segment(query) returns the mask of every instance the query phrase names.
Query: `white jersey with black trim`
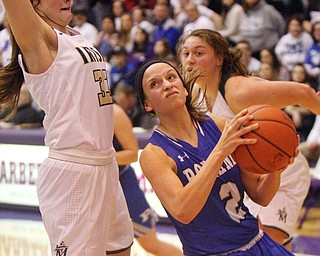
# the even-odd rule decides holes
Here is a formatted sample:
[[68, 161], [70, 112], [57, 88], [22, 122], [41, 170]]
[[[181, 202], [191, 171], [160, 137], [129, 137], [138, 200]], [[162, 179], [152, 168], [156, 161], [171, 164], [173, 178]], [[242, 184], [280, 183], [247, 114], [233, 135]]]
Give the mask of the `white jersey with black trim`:
[[45, 144], [50, 147], [55, 149], [76, 148], [82, 150], [108, 150], [112, 148], [113, 126], [113, 110], [111, 94], [107, 79], [106, 65], [100, 53], [94, 48], [92, 44], [81, 35], [70, 28], [73, 35], [68, 35], [57, 30], [55, 30], [58, 40], [58, 50], [55, 59], [50, 67], [45, 72], [36, 75], [28, 73], [24, 68], [21, 54], [19, 60], [23, 70], [26, 84], [34, 99], [40, 107], [45, 113], [44, 126], [46, 130]]

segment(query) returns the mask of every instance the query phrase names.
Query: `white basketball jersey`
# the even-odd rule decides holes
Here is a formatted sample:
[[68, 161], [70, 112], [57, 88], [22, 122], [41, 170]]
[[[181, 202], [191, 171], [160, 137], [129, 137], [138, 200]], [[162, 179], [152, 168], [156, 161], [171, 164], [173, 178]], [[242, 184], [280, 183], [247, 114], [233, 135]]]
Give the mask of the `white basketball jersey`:
[[58, 40], [58, 49], [56, 57], [49, 69], [43, 73], [35, 75], [25, 72], [20, 55], [20, 64], [24, 71], [25, 82], [34, 99], [41, 109], [45, 110], [44, 126], [46, 130], [45, 144], [50, 147], [55, 149], [76, 148], [86, 150], [107, 150], [112, 148], [113, 126], [113, 111], [112, 100], [107, 79], [106, 65], [100, 53], [95, 49], [91, 43], [78, 33], [72, 36], [66, 34], [59, 31], [55, 30]]

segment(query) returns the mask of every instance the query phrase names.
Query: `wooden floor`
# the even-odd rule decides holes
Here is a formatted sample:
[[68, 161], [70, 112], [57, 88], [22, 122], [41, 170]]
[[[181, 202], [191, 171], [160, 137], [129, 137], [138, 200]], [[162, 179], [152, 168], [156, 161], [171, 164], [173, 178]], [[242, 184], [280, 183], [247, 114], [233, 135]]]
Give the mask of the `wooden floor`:
[[[0, 219], [0, 256], [49, 256], [49, 244], [47, 236], [41, 221], [37, 220], [23, 220], [6, 218], [4, 219]], [[294, 240], [298, 241], [299, 237], [303, 237], [304, 240], [301, 242], [304, 247], [309, 245], [314, 248], [309, 248], [312, 253], [294, 253], [297, 255], [320, 255], [320, 208], [312, 208], [303, 224], [301, 229], [296, 229], [296, 234]], [[170, 227], [159, 228], [159, 238], [172, 243], [176, 245], [181, 246], [180, 242], [174, 232], [164, 232], [165, 229]], [[146, 253], [139, 245], [136, 241], [132, 249], [132, 256], [150, 256], [150, 254]], [[308, 238], [318, 240], [309, 243]], [[318, 245], [318, 249], [314, 247]]]

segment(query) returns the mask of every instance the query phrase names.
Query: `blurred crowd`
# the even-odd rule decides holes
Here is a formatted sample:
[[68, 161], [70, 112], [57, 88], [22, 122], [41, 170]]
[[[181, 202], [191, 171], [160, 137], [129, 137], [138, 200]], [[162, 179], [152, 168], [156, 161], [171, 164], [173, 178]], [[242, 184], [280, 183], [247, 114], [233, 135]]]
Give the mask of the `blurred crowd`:
[[[238, 47], [243, 52], [242, 60], [253, 74], [267, 80], [289, 80], [306, 83], [315, 89], [319, 91], [320, 77], [320, 0], [209, 0], [115, 0], [111, 1], [103, 0], [73, 0], [73, 19], [70, 26], [77, 30], [93, 43], [105, 59], [109, 72], [109, 83], [114, 99], [129, 115], [135, 127], [141, 127], [145, 129], [152, 129], [157, 121], [146, 113], [138, 104], [133, 85], [136, 69], [146, 60], [152, 58], [161, 58], [175, 65], [179, 65], [176, 56], [176, 46], [180, 37], [195, 29], [203, 28], [219, 31], [230, 43], [230, 47]], [[306, 140], [315, 122], [316, 116], [307, 110], [299, 106], [290, 106], [284, 110], [292, 117], [302, 141]], [[7, 65], [10, 60], [11, 52], [10, 39], [4, 9], [0, 0], [0, 21], [1, 25], [0, 40], [0, 65]], [[17, 114], [22, 110], [26, 111], [26, 105], [30, 115], [22, 114], [23, 120], [15, 116], [7, 122], [20, 123], [40, 123], [44, 116], [43, 112], [36, 107], [31, 98], [19, 108]], [[21, 101], [26, 98], [22, 96]]]

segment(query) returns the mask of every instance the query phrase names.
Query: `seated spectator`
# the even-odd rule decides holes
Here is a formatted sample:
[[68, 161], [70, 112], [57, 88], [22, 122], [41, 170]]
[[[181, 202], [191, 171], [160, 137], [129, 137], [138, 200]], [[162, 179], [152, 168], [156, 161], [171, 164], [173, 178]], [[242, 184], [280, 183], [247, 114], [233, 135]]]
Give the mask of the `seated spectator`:
[[120, 30], [118, 30], [118, 31], [120, 35], [120, 45], [126, 49], [128, 51], [126, 52], [131, 52], [133, 46], [134, 36], [132, 29], [133, 27], [133, 21], [131, 13], [127, 12], [125, 12], [121, 14], [120, 19], [121, 23], [120, 26]]
[[318, 20], [319, 20], [320, 14], [320, 1], [318, 0], [308, 0], [307, 3], [307, 5], [305, 9], [304, 22], [304, 27], [307, 32], [311, 33], [312, 27], [312, 23]]
[[294, 65], [298, 63], [303, 63], [306, 57], [307, 51], [311, 46], [313, 44], [313, 40], [310, 34], [303, 29], [303, 20], [298, 16], [292, 16], [288, 23], [288, 33], [282, 36], [275, 46], [275, 52], [279, 60], [284, 67], [289, 71], [291, 71]]
[[101, 29], [98, 34], [95, 43], [96, 48], [97, 48], [104, 58], [107, 58], [111, 52], [113, 47], [111, 43], [110, 38], [112, 33], [115, 32], [115, 26], [113, 18], [111, 15], [106, 15], [102, 18], [101, 25]]
[[236, 0], [222, 0], [222, 14], [221, 12], [222, 20], [222, 26], [221, 30], [218, 30], [219, 33], [229, 41], [232, 46], [236, 45], [235, 44], [243, 39], [239, 31], [240, 24], [245, 15], [243, 8], [240, 4], [238, 4]]
[[98, 29], [92, 24], [88, 22], [88, 12], [84, 10], [76, 10], [74, 11], [73, 12], [73, 22], [74, 26], [73, 28], [79, 32], [83, 35], [84, 35], [87, 40], [89, 40], [93, 45], [96, 41], [96, 40], [98, 33]]
[[[292, 106], [288, 106], [284, 109], [292, 119], [295, 125], [297, 132], [300, 136], [300, 141], [302, 142], [306, 140], [308, 135], [314, 124], [316, 115], [309, 110], [301, 106], [297, 105], [290, 105]], [[310, 84], [306, 70], [303, 64], [301, 63], [294, 65], [294, 66], [291, 72], [290, 71], [291, 76], [290, 80], [296, 82], [301, 83]]]
[[133, 87], [134, 83], [134, 78], [136, 70], [136, 68], [133, 63], [131, 63], [128, 59], [128, 54], [125, 48], [124, 48], [120, 46], [116, 46], [113, 50], [111, 54], [110, 60], [111, 68], [109, 73], [110, 75], [110, 86], [112, 91], [114, 91], [116, 86], [121, 83], [124, 83], [129, 85]]
[[250, 44], [252, 48], [253, 54], [256, 58], [262, 48], [273, 48], [276, 44], [281, 36], [285, 33], [286, 27], [286, 22], [282, 16], [273, 6], [266, 3], [265, 0], [243, 0], [242, 3], [243, 8], [246, 14], [240, 25], [240, 33], [243, 39], [247, 40]]
[[213, 21], [209, 18], [203, 15], [201, 15], [196, 4], [192, 3], [188, 3], [185, 7], [185, 11], [187, 16], [187, 23], [184, 28], [183, 31], [184, 34], [188, 33], [193, 30], [198, 29], [206, 29], [215, 30], [215, 25]]
[[175, 48], [179, 38], [181, 34], [181, 32], [177, 27], [174, 20], [170, 17], [170, 11], [169, 6], [168, 6], [164, 4], [156, 4], [154, 9], [153, 11], [155, 22], [155, 28], [153, 38], [154, 42], [160, 39], [166, 39], [169, 45], [170, 50], [175, 53]]
[[183, 30], [184, 26], [188, 23], [188, 18], [186, 12], [186, 8], [187, 4], [191, 3], [196, 5], [199, 12], [201, 16], [204, 16], [210, 19], [214, 24], [216, 29], [220, 29], [222, 26], [222, 17], [216, 12], [211, 9], [206, 5], [202, 2], [202, 4], [195, 0], [177, 0], [176, 2], [172, 1], [170, 1], [171, 4], [174, 8], [174, 18], [176, 22], [177, 26], [180, 30]]
[[112, 4], [112, 15], [114, 16], [115, 26], [116, 31], [120, 31], [121, 27], [121, 20], [120, 18], [123, 13], [127, 11], [124, 4], [123, 4], [122, 0], [114, 0]]
[[260, 58], [260, 62], [263, 63], [267, 63], [271, 65], [272, 65], [273, 69], [274, 69], [277, 80], [286, 81], [288, 81], [290, 78], [290, 74], [286, 68], [282, 66], [277, 57], [273, 49], [265, 48], [263, 48], [260, 52], [259, 56]]
[[320, 89], [320, 41], [320, 14], [319, 17], [319, 21], [314, 22], [312, 25], [312, 29], [311, 34], [313, 38], [314, 42], [311, 47], [307, 50], [306, 57], [304, 64], [308, 74], [314, 81], [316, 85], [317, 85], [315, 89], [319, 88]]
[[132, 16], [133, 22], [132, 33], [135, 34], [138, 28], [141, 28], [145, 30], [149, 36], [149, 41], [151, 42], [153, 41], [154, 25], [149, 21], [147, 17], [146, 10], [142, 8], [139, 6], [135, 6], [132, 10]]
[[153, 53], [153, 44], [149, 42], [149, 36], [145, 30], [139, 27], [138, 27], [136, 31], [134, 36], [133, 47], [131, 51], [130, 53], [129, 51], [130, 60], [136, 67], [137, 68], [146, 60], [152, 57]]
[[153, 50], [153, 57], [169, 61], [175, 59], [175, 56], [171, 51], [168, 44], [167, 40], [163, 39], [159, 39], [154, 43]]
[[[42, 110], [41, 113], [34, 108], [33, 108], [32, 104], [33, 100], [30, 93], [29, 92], [26, 87], [24, 83], [21, 88], [20, 93], [17, 112], [10, 118], [4, 122], [19, 125], [28, 125], [28, 127], [32, 125], [33, 126], [42, 126], [43, 114]], [[6, 117], [10, 111], [9, 109], [5, 109], [4, 111], [0, 113], [0, 120]]]
[[268, 63], [261, 63], [260, 69], [258, 73], [258, 76], [262, 78], [270, 81], [274, 81], [278, 80], [276, 74], [276, 73], [272, 65]]
[[239, 41], [236, 45], [237, 48], [241, 50], [242, 54], [241, 58], [243, 63], [245, 64], [248, 69], [253, 75], [257, 75], [261, 67], [261, 64], [259, 60], [252, 56], [252, 50], [251, 46], [249, 42], [245, 40], [241, 40], [243, 41]]
[[115, 89], [113, 97], [114, 101], [126, 112], [131, 120], [134, 127], [140, 127], [146, 129], [151, 129], [153, 128], [155, 124], [153, 120], [151, 115], [147, 113], [137, 101], [137, 97], [134, 90], [132, 86], [124, 84], [119, 84]]
[[314, 166], [317, 160], [319, 164], [318, 158], [320, 157], [320, 115], [317, 115], [313, 126], [308, 136], [306, 141], [301, 143], [299, 147], [302, 154], [306, 157], [308, 161], [310, 166]]

